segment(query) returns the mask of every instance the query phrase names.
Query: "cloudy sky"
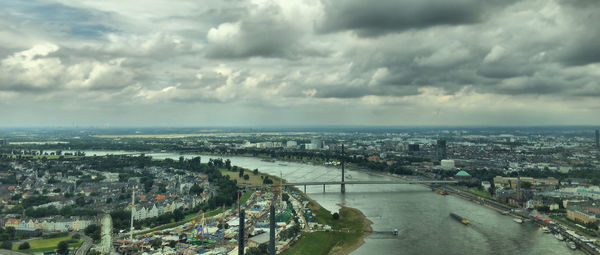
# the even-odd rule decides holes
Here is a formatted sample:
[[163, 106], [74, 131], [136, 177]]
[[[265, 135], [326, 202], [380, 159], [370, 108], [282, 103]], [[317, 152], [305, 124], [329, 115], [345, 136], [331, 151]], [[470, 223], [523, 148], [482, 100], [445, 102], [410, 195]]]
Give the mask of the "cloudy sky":
[[0, 1], [0, 126], [142, 125], [181, 126], [342, 125], [600, 125], [600, 3], [596, 0], [396, 0], [392, 1], [336, 0], [233, 0], [213, 1], [183, 0], [101, 0], [39, 0], [17, 1]]

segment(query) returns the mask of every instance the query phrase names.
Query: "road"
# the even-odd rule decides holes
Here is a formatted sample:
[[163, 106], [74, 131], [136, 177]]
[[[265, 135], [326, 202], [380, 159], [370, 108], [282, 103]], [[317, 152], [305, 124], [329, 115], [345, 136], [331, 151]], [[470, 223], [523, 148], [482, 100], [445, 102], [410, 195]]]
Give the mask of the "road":
[[76, 254], [77, 255], [83, 255], [87, 254], [87, 253], [93, 244], [93, 242], [91, 238], [83, 234], [80, 234], [82, 239], [84, 240], [84, 241], [77, 251]]
[[15, 251], [6, 250], [4, 249], [0, 249], [0, 254], [3, 255], [31, 255], [29, 254], [23, 253]]

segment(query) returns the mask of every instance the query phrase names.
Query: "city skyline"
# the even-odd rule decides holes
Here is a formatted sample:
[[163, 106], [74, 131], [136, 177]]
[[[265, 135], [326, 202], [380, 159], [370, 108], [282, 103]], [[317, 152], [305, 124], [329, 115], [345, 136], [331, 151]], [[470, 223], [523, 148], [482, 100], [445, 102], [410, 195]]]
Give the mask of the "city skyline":
[[0, 6], [7, 13], [0, 18], [0, 113], [3, 119], [0, 127], [29, 126], [400, 126], [497, 126], [600, 125], [600, 51], [596, 46], [600, 34], [594, 25], [600, 23], [600, 6], [593, 1], [475, 1], [471, 0], [397, 1], [226, 1], [220, 2], [176, 1], [143, 1], [4, 1]]

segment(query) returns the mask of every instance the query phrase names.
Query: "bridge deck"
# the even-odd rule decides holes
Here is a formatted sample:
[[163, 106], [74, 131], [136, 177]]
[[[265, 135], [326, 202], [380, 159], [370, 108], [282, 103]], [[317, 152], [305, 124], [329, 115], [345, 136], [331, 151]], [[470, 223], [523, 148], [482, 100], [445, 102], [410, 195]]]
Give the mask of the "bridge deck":
[[410, 181], [405, 181], [343, 181], [345, 182], [339, 181], [331, 181], [319, 182], [315, 181], [311, 182], [292, 182], [277, 184], [266, 184], [244, 185], [238, 185], [241, 187], [253, 187], [276, 186], [299, 186], [322, 185], [336, 185], [345, 184], [349, 185], [354, 184], [454, 184], [458, 181]]

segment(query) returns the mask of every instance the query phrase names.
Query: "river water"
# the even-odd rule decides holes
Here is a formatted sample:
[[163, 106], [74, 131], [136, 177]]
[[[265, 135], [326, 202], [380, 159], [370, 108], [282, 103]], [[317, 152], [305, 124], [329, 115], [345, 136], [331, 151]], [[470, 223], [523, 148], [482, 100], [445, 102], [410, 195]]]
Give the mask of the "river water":
[[[337, 211], [340, 204], [359, 209], [373, 222], [372, 227], [374, 231], [384, 231], [399, 230], [398, 237], [387, 234], [373, 234], [367, 237], [364, 244], [352, 253], [358, 255], [389, 254], [542, 254], [583, 254], [582, 252], [570, 250], [563, 242], [556, 240], [552, 234], [545, 234], [535, 225], [531, 223], [516, 224], [512, 217], [503, 215], [493, 210], [453, 196], [441, 196], [420, 185], [397, 184], [387, 185], [346, 185], [346, 193], [341, 195], [339, 185], [327, 186], [324, 194], [322, 186], [308, 186], [306, 191], [309, 196], [331, 211]], [[313, 181], [336, 181], [341, 179], [341, 170], [336, 168], [298, 163], [280, 162], [266, 162], [256, 158], [227, 156], [234, 165], [250, 169], [258, 169], [262, 172], [282, 177], [290, 182]], [[348, 170], [346, 180], [390, 180], [392, 178]], [[167, 153], [148, 153], [147, 155], [157, 158], [179, 158], [181, 154]], [[471, 224], [466, 226], [449, 217], [451, 211], [469, 220]], [[125, 154], [130, 152], [87, 151], [85, 155]], [[210, 159], [218, 156], [200, 155], [203, 163]], [[196, 156], [187, 154], [182, 156], [189, 158]]]

